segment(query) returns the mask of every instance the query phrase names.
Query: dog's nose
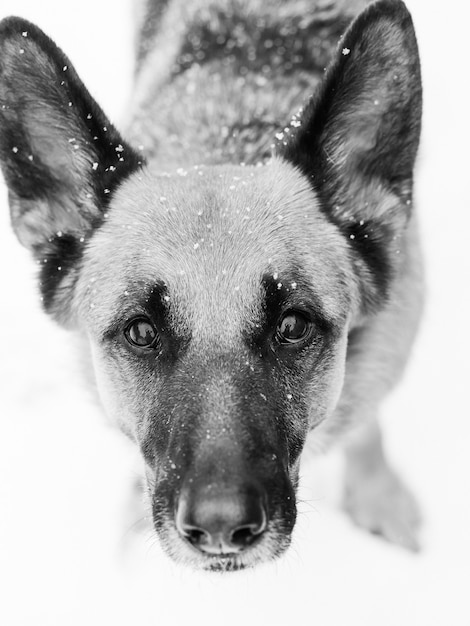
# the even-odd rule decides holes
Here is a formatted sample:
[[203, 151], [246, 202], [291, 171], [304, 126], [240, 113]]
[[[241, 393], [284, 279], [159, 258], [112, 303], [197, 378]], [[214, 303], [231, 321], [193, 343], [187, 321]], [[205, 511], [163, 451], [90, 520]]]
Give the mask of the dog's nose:
[[210, 554], [231, 554], [243, 551], [255, 542], [266, 529], [267, 521], [265, 498], [261, 490], [253, 485], [234, 488], [207, 485], [189, 489], [183, 489], [179, 499], [176, 515], [176, 526], [179, 533], [193, 545], [201, 551]]

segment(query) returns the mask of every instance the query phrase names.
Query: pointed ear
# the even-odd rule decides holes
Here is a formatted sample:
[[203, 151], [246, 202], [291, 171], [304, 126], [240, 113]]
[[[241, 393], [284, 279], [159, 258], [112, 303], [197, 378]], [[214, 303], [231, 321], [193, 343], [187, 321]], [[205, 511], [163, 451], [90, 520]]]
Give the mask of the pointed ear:
[[404, 4], [398, 0], [383, 0], [368, 7], [353, 23], [340, 42], [335, 58], [328, 69], [319, 90], [300, 114], [293, 119], [290, 130], [277, 143], [277, 152], [298, 167], [310, 178], [327, 216], [339, 226], [373, 275], [380, 290], [384, 292], [388, 278], [394, 273], [392, 253], [396, 253], [396, 242], [406, 225], [411, 205], [412, 173], [419, 142], [421, 113], [421, 83], [418, 51], [411, 18]]
[[49, 263], [49, 271], [42, 267], [43, 296], [51, 298], [55, 289], [80, 256], [83, 245], [94, 227], [101, 222], [111, 194], [121, 181], [140, 166], [140, 157], [122, 138], [87, 91], [67, 58], [43, 32], [32, 24], [18, 18], [7, 18], [0, 23], [0, 162], [8, 188], [13, 227], [20, 241], [31, 250], [40, 263]]

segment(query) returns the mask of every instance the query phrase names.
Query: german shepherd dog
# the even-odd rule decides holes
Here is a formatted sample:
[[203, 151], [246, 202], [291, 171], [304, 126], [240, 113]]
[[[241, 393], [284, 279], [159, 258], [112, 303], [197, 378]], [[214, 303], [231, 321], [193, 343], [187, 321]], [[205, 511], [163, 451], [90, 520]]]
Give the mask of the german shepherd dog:
[[377, 418], [380, 402], [401, 376], [420, 317], [422, 294], [419, 248], [412, 204], [412, 179], [420, 132], [421, 88], [418, 52], [411, 17], [401, 0], [383, 0], [366, 7], [344, 0], [150, 0], [140, 5], [135, 83], [125, 140], [86, 90], [66, 55], [35, 25], [13, 16], [0, 25], [0, 160], [8, 189], [13, 227], [21, 243], [31, 250], [39, 268], [43, 308], [60, 323], [81, 334], [89, 349], [100, 397], [106, 413], [139, 448], [145, 463], [146, 484], [155, 530], [167, 552], [179, 562], [207, 570], [236, 570], [277, 557], [288, 547], [295, 521], [299, 460], [309, 430], [320, 445], [339, 440], [345, 448], [345, 506], [356, 523], [410, 549], [417, 549], [418, 508], [384, 457]]

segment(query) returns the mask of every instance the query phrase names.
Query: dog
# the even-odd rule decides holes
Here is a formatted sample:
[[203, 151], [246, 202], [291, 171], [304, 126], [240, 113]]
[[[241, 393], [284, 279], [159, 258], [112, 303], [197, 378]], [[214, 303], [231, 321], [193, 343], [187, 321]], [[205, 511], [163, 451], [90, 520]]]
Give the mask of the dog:
[[413, 171], [419, 142], [422, 99], [418, 50], [411, 17], [401, 0], [382, 0], [367, 6], [360, 2], [299, 0], [149, 0], [138, 5], [135, 84], [124, 138], [89, 94], [67, 57], [38, 27], [17, 17], [8, 18], [0, 24], [0, 161], [8, 188], [13, 230], [37, 261], [43, 307], [56, 321], [83, 337], [92, 361], [98, 392], [107, 416], [139, 447], [145, 464], [145, 480], [155, 531], [168, 554], [182, 564], [211, 571], [234, 571], [278, 557], [288, 548], [295, 522], [300, 457], [308, 434], [319, 447], [340, 444], [345, 452], [344, 506], [358, 525], [412, 550], [418, 549], [419, 510], [415, 500], [385, 459], [377, 417], [381, 402], [400, 379], [421, 315], [423, 292], [417, 223], [413, 206]]

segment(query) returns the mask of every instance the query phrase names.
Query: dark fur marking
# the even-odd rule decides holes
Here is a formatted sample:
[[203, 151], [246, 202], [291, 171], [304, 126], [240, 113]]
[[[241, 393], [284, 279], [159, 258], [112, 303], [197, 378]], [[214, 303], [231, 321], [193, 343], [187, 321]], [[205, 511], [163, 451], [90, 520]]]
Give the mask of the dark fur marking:
[[[299, 346], [289, 346], [277, 352], [272, 349], [276, 342], [275, 337], [277, 327], [283, 312], [291, 309], [304, 312], [315, 325], [317, 330], [312, 340], [316, 347], [325, 339], [335, 335], [335, 325], [333, 321], [327, 318], [315, 293], [300, 272], [292, 271], [287, 274], [283, 272], [282, 276], [274, 278], [272, 274], [263, 275], [262, 288], [264, 293], [263, 316], [246, 335], [246, 342], [261, 356], [270, 358], [275, 356], [276, 360], [283, 354], [288, 361], [292, 361], [299, 351]], [[310, 343], [300, 348], [309, 349]]]
[[44, 244], [39, 244], [33, 249], [33, 253], [40, 267], [40, 288], [42, 299], [42, 305], [46, 312], [52, 312], [55, 297], [63, 279], [72, 271], [78, 269], [81, 262], [86, 245], [104, 220], [103, 216], [101, 215], [90, 222], [91, 226], [87, 232], [81, 237], [74, 234], [67, 233], [55, 234]]
[[40, 265], [40, 288], [42, 296], [42, 303], [45, 310], [49, 311], [53, 305], [54, 298], [64, 277], [74, 268], [78, 266], [83, 252], [83, 243], [79, 241], [76, 237], [69, 234], [64, 234], [60, 237], [56, 235], [48, 242], [47, 246], [38, 247], [35, 251], [35, 255]]
[[376, 297], [371, 300], [371, 296], [367, 291], [363, 291], [362, 295], [367, 308], [373, 308], [379, 303], [387, 299], [390, 283], [394, 275], [394, 270], [387, 244], [388, 237], [384, 235], [384, 225], [376, 224], [372, 221], [366, 222], [346, 222], [334, 219], [331, 213], [326, 212], [331, 222], [337, 226], [349, 243], [351, 250], [357, 255], [364, 260], [371, 274], [375, 286]]
[[[193, 354], [190, 360], [182, 362], [170, 378], [165, 378], [154, 409], [153, 424], [141, 446], [143, 454], [150, 466], [166, 463], [165, 469], [173, 480], [182, 476], [190, 469], [193, 477], [201, 471], [207, 472], [215, 479], [230, 471], [230, 476], [238, 469], [249, 467], [254, 474], [268, 470], [271, 478], [275, 467], [282, 473], [288, 468], [289, 459], [294, 461], [301, 448], [294, 436], [290, 442], [286, 436], [287, 427], [282, 418], [285, 408], [281, 400], [281, 388], [271, 368], [265, 368], [263, 362], [255, 358], [251, 359], [251, 370], [246, 362], [246, 355], [239, 353], [218, 353], [216, 347], [205, 354]], [[226, 398], [230, 413], [218, 418], [210, 398], [218, 381], [226, 380], [228, 375], [231, 385], [231, 397]], [[218, 456], [201, 457], [199, 451], [203, 442], [214, 445], [215, 441], [206, 437], [208, 432], [218, 433], [220, 427], [220, 443], [231, 446], [222, 457]], [[179, 489], [171, 489], [166, 497], [172, 497]], [[171, 471], [169, 460], [177, 467], [177, 472]], [[271, 462], [273, 452], [277, 459], [276, 463]], [[275, 483], [271, 493], [277, 493]], [[283, 483], [280, 479], [277, 488]]]
[[168, 4], [169, 0], [148, 0], [146, 3], [146, 8], [141, 28], [137, 39], [138, 43], [137, 54], [137, 71], [154, 45], [156, 35], [158, 31], [159, 24], [163, 14]]
[[303, 70], [317, 73], [322, 72], [330, 59], [332, 50], [350, 20], [346, 17], [322, 18], [305, 25], [305, 17], [299, 15], [286, 18], [282, 23], [270, 24], [265, 17], [254, 18], [234, 11], [228, 15], [226, 11], [212, 7], [212, 22], [202, 21], [192, 25], [174, 67], [174, 75], [179, 74], [195, 63], [201, 65], [215, 60], [235, 64], [241, 75], [248, 73], [261, 73], [269, 77], [281, 74], [289, 74]]
[[[117, 308], [119, 314], [111, 323], [102, 336], [102, 341], [113, 341], [122, 340], [123, 331], [130, 319], [144, 315], [154, 323], [159, 336], [159, 342], [156, 349], [141, 353], [147, 355], [149, 364], [157, 365], [162, 373], [167, 373], [185, 353], [191, 339], [191, 334], [186, 324], [179, 318], [177, 313], [172, 306], [167, 286], [160, 280], [150, 286], [137, 281], [129, 285]], [[158, 361], [154, 360], [157, 353]]]

